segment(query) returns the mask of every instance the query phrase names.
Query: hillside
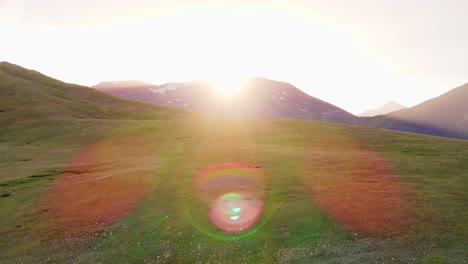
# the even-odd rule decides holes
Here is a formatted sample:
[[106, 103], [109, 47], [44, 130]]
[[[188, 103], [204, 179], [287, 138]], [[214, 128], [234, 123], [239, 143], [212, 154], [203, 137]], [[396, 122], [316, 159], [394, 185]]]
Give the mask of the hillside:
[[253, 77], [248, 79], [240, 89], [228, 95], [224, 94], [212, 85], [206, 82], [170, 83], [162, 85], [152, 85], [134, 81], [112, 82], [105, 82], [98, 84], [94, 88], [121, 98], [151, 103], [161, 105], [171, 106], [198, 112], [235, 116], [280, 117], [351, 123], [355, 116], [335, 106], [306, 94], [297, 88], [290, 84], [257, 77]]
[[371, 125], [383, 128], [418, 133], [448, 137], [463, 138], [468, 138], [468, 83], [430, 100], [410, 108], [401, 110], [382, 116], [380, 116], [369, 119]]
[[468, 237], [466, 183], [468, 168], [468, 142], [377, 129], [353, 127], [319, 122], [281, 119], [215, 118], [189, 118], [160, 120], [99, 120], [69, 119], [59, 123], [38, 121], [34, 127], [12, 131], [4, 136], [8, 141], [0, 141], [0, 244], [2, 250], [2, 263], [38, 263], [43, 262], [66, 263], [197, 263], [413, 263], [462, 263], [466, 258], [466, 241]]
[[403, 109], [407, 108], [406, 107], [396, 102], [392, 101], [380, 107], [370, 110], [364, 112], [358, 115], [358, 116], [363, 117], [370, 117], [387, 114]]
[[61, 118], [104, 119], [109, 118], [113, 119], [132, 118], [136, 115], [145, 116], [148, 118], [161, 118], [173, 115], [181, 115], [183, 112], [173, 109], [134, 102], [114, 97], [87, 87], [65, 83], [55, 79], [46, 76], [36, 71], [26, 69], [16, 65], [5, 62], [0, 62], [0, 122], [5, 122], [8, 120], [20, 120], [44, 118]]
[[[166, 107], [126, 101], [83, 87], [64, 83], [16, 66], [2, 64], [0, 84], [2, 115], [0, 119], [0, 263], [463, 263], [468, 257], [466, 242], [468, 238], [467, 212], [468, 196], [468, 141], [434, 137], [374, 128], [356, 127], [308, 120], [197, 115]], [[310, 108], [310, 111], [327, 111], [329, 106], [323, 103], [323, 108]], [[269, 85], [265, 90], [259, 89], [259, 97], [269, 93]]]

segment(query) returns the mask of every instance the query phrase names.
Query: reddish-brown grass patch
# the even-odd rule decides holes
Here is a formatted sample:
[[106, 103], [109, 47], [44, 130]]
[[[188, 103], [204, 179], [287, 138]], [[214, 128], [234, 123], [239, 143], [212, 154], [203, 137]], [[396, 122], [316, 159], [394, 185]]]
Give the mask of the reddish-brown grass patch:
[[333, 143], [335, 141], [325, 140], [307, 152], [303, 170], [303, 180], [308, 187], [312, 195], [322, 208], [328, 212], [335, 220], [354, 230], [370, 234], [394, 232], [402, 228], [402, 221], [406, 214], [406, 196], [405, 191], [396, 174], [389, 164], [375, 153], [356, 143], [351, 139], [345, 138]]
[[154, 154], [154, 144], [145, 141], [136, 135], [114, 137], [103, 140], [85, 149], [73, 160], [55, 182], [46, 199], [50, 220], [62, 227], [68, 229], [87, 227], [96, 227], [112, 223], [120, 219], [133, 209], [144, 196], [150, 187], [150, 177], [154, 172], [157, 161]]

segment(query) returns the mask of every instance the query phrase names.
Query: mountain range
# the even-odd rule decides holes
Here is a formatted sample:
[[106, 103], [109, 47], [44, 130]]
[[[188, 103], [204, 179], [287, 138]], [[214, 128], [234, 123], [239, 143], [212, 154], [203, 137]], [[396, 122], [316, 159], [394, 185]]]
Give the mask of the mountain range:
[[185, 111], [121, 99], [98, 91], [89, 87], [66, 83], [46, 76], [36, 71], [26, 69], [16, 65], [6, 62], [0, 62], [0, 124], [19, 121], [26, 119], [57, 118], [102, 119], [121, 119], [132, 118], [136, 115], [145, 116], [148, 118], [161, 118], [167, 113], [177, 113], [181, 115], [186, 114]]
[[250, 116], [306, 119], [388, 129], [439, 136], [468, 139], [468, 83], [437, 97], [410, 108], [402, 109], [388, 114], [371, 117], [358, 117], [338, 107], [307, 94], [290, 84], [257, 77], [249, 78], [241, 89], [228, 96], [209, 83], [201, 81], [155, 85], [138, 81], [112, 82], [102, 82], [92, 88], [63, 82], [44, 75], [36, 71], [26, 69], [7, 62], [0, 62], [0, 124], [4, 125], [22, 120], [26, 117], [31, 118], [43, 118], [122, 119], [139, 116], [139, 118], [158, 119], [168, 116], [186, 116], [194, 112], [233, 116]]
[[427, 134], [432, 135], [459, 138], [468, 138], [468, 83], [465, 84], [435, 98], [433, 98], [413, 107], [396, 111], [386, 115], [378, 116], [368, 119], [365, 123], [370, 126], [402, 131]]
[[99, 90], [121, 98], [180, 108], [191, 111], [236, 116], [284, 117], [316, 120], [332, 122], [350, 122], [355, 116], [340, 108], [307, 94], [290, 84], [257, 77], [252, 77], [247, 79], [242, 87], [228, 95], [224, 93], [208, 82], [199, 81], [182, 83], [169, 83], [161, 85], [154, 85], [138, 81], [104, 82], [92, 87]]
[[[468, 141], [433, 137], [387, 130], [298, 119], [315, 118], [336, 122], [351, 121], [367, 126], [377, 121], [389, 125], [390, 115], [373, 118], [359, 118], [306, 94], [289, 84], [254, 78], [249, 86], [228, 96], [211, 90], [206, 84], [184, 88], [171, 84], [155, 87], [137, 81], [129, 84], [148, 88], [165, 100], [171, 95], [177, 107], [162, 106], [119, 98], [91, 88], [63, 82], [9, 63], [0, 63], [0, 233], [1, 263], [282, 263], [453, 263], [462, 263], [466, 258], [467, 218]], [[431, 114], [447, 127], [460, 119], [460, 113], [466, 114], [466, 88], [462, 87], [418, 107], [398, 111], [392, 120], [412, 117], [418, 121]], [[200, 107], [198, 111], [207, 112], [214, 99], [232, 108], [218, 106], [220, 116], [195, 113], [189, 104]], [[283, 118], [228, 118], [224, 115], [252, 115]], [[197, 95], [202, 102], [175, 92]], [[255, 102], [243, 113], [236, 109]], [[296, 113], [316, 114], [303, 117]], [[450, 105], [450, 111], [440, 111]], [[120, 85], [124, 90], [129, 82]]]

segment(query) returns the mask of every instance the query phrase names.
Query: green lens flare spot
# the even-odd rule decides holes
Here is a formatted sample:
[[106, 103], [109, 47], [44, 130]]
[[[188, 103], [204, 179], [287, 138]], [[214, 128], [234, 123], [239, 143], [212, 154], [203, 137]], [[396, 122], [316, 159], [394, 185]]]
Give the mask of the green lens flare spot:
[[234, 215], [236, 216], [230, 216], [229, 218], [234, 221], [238, 220], [240, 216], [238, 215]]

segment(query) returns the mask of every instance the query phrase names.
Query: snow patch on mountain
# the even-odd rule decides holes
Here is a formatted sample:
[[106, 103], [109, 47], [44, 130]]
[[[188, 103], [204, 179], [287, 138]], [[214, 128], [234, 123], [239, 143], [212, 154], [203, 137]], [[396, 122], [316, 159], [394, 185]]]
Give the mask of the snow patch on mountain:
[[180, 86], [176, 84], [170, 84], [164, 87], [156, 88], [147, 88], [154, 93], [158, 94], [165, 95], [165, 92], [168, 91], [176, 90], [181, 87]]

